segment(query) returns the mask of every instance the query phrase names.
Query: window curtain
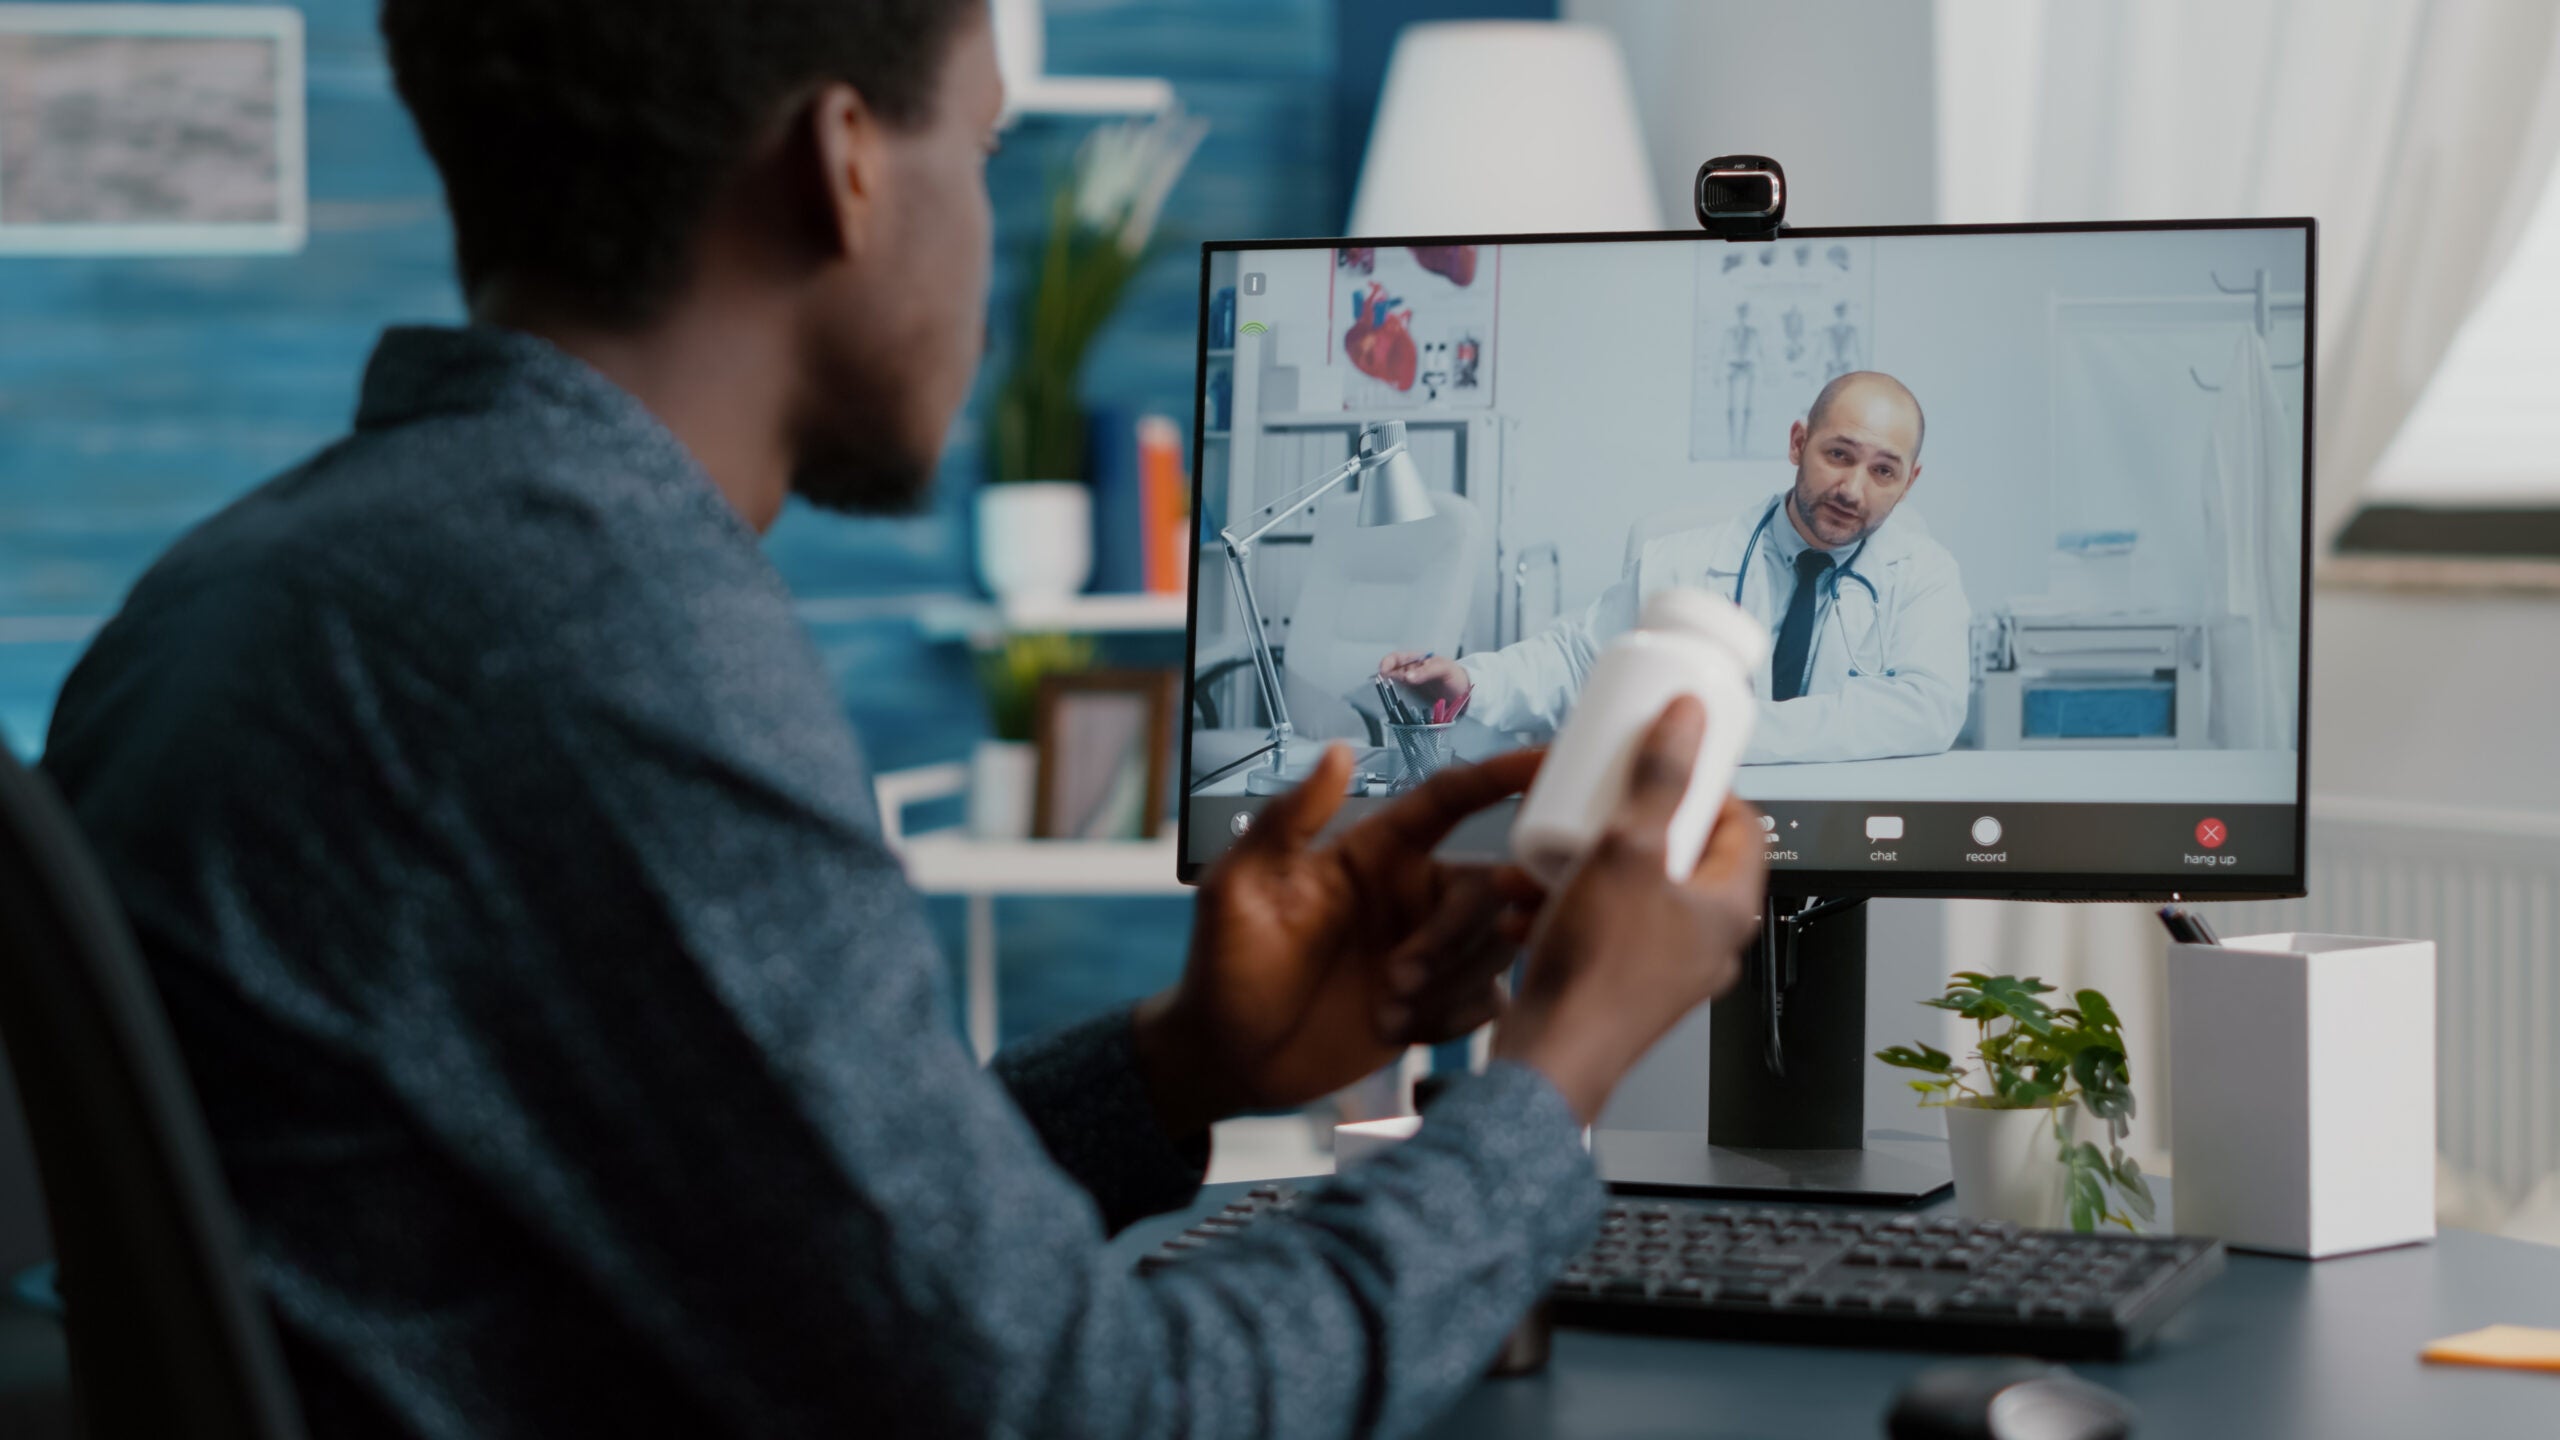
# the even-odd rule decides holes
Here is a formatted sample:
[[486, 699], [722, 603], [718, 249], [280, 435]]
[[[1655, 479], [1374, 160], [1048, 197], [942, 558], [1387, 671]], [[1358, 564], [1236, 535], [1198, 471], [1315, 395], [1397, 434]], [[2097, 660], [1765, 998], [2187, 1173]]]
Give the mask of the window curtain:
[[[1940, 0], [1936, 13], [1940, 219], [1954, 222], [2314, 215], [2319, 226], [2313, 535], [2322, 547], [2352, 512], [2365, 481], [2514, 245], [2560, 152], [2560, 4], [2520, 0]], [[2148, 1164], [2164, 1159], [2168, 1140], [2161, 930], [2143, 907], [1950, 903], [1946, 928], [1951, 967], [2038, 974], [2066, 989], [2094, 984], [2126, 1012], [2141, 1113], [2132, 1144]]]

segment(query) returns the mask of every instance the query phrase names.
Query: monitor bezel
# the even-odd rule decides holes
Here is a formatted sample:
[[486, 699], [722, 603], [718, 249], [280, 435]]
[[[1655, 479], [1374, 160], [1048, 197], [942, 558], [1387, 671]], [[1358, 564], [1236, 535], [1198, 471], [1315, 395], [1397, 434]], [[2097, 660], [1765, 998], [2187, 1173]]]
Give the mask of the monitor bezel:
[[[2312, 632], [2311, 571], [2318, 304], [2317, 220], [2310, 216], [2245, 218], [1890, 226], [1792, 227], [1762, 238], [1723, 238], [1698, 230], [1623, 231], [1244, 239], [1203, 242], [1200, 255], [1191, 464], [1192, 516], [1204, 515], [1206, 387], [1213, 262], [1222, 253], [1368, 246], [1683, 243], [1716, 245], [1772, 243], [1784, 239], [2262, 230], [2300, 230], [2305, 252], [2301, 541], [2297, 694], [2297, 766], [2291, 871], [2281, 875], [2007, 873], [1992, 885], [1981, 872], [1897, 872], [1780, 868], [1769, 871], [1769, 893], [1781, 897], [1956, 898], [2063, 901], [2162, 901], [2207, 896], [2220, 900], [2298, 899], [2306, 893]], [[1181, 751], [1178, 758], [1177, 871], [1180, 883], [1195, 886], [1213, 863], [1192, 859], [1191, 748], [1199, 642], [1198, 611], [1206, 546], [1194, 535], [1185, 613]]]

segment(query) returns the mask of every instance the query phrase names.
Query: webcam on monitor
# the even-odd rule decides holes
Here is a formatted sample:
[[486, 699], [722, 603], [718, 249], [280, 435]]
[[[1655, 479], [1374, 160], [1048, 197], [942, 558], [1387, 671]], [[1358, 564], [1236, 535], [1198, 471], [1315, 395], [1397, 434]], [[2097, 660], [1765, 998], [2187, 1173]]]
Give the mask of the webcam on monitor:
[[1753, 155], [1727, 155], [1709, 159], [1699, 169], [1694, 188], [1695, 213], [1701, 226], [1711, 233], [1727, 239], [1766, 239], [1782, 231], [1786, 205], [1786, 186], [1783, 167], [1771, 157]]

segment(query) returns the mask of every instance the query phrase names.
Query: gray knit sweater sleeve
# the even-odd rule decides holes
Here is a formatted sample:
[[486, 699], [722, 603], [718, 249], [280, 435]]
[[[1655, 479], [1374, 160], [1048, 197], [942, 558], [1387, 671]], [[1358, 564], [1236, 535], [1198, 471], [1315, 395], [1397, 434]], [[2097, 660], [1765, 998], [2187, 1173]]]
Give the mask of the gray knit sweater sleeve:
[[1187, 1205], [1197, 1193], [1209, 1154], [1205, 1139], [1178, 1146], [1166, 1138], [1138, 1073], [1129, 1014], [1119, 1012], [1009, 1047], [990, 1066], [1040, 1138], [1050, 1158], [1091, 1194], [1107, 1229], [1115, 1232], [1133, 1221]]

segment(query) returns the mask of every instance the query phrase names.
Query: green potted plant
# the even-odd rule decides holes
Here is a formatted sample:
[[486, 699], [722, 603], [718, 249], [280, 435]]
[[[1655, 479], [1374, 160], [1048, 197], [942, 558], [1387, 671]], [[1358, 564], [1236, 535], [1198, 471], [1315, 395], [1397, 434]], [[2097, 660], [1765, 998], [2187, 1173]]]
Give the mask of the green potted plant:
[[1047, 236], [1026, 287], [1012, 353], [991, 402], [986, 426], [991, 472], [976, 496], [979, 573], [990, 591], [1003, 600], [1060, 600], [1081, 590], [1092, 567], [1092, 503], [1086, 475], [1086, 426], [1081, 389], [1083, 368], [1092, 343], [1149, 257], [1156, 226], [1169, 193], [1205, 133], [1206, 123], [1176, 110], [1151, 118], [1099, 127], [1080, 145], [1069, 173], [1051, 188]]
[[1091, 637], [1057, 634], [1014, 633], [974, 655], [979, 681], [988, 707], [991, 734], [976, 745], [971, 754], [967, 807], [968, 829], [981, 839], [1025, 839], [1031, 834], [1037, 773], [1036, 732], [1039, 689], [1044, 676], [1082, 671], [1092, 667], [1097, 649]]
[[[1959, 1210], [1969, 1215], [2039, 1227], [2090, 1231], [2103, 1221], [2127, 1227], [2154, 1216], [2154, 1205], [2138, 1163], [2121, 1148], [2136, 1110], [2120, 1019], [2101, 992], [2082, 988], [2068, 1006], [2056, 1007], [2039, 998], [2055, 990], [2038, 979], [1959, 972], [1941, 996], [1920, 1002], [1976, 1023], [1977, 1041], [1965, 1065], [1926, 1043], [1880, 1050], [1879, 1061], [1922, 1074], [1909, 1082], [1926, 1106], [1946, 1110]], [[2107, 1128], [2107, 1149], [2079, 1135], [2078, 1117], [2084, 1113]]]

